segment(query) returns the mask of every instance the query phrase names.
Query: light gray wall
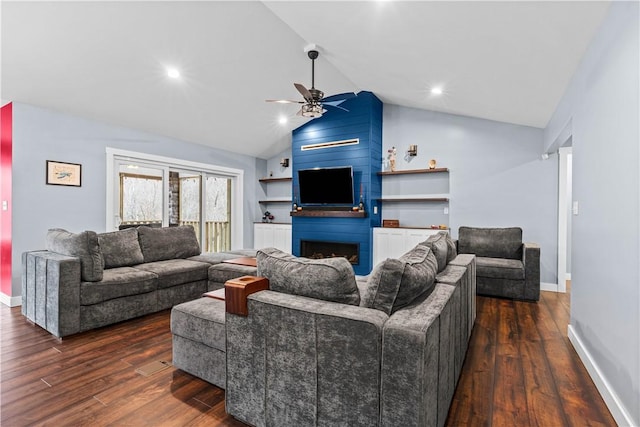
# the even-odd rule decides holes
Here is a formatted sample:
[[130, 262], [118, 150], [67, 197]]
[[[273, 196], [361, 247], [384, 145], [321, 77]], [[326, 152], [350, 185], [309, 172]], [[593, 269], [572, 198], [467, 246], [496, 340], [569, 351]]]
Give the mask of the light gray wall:
[[[109, 147], [240, 169], [244, 170], [244, 247], [253, 247], [253, 218], [257, 217], [259, 209], [255, 199], [257, 183], [256, 170], [261, 161], [253, 157], [236, 154], [204, 146], [92, 121], [28, 105], [13, 102], [13, 205], [12, 296], [20, 296], [21, 252], [44, 248], [47, 229], [57, 227], [76, 232], [86, 230], [104, 231], [106, 219], [106, 159], [105, 148]], [[82, 184], [81, 188], [45, 185], [45, 160], [54, 160], [82, 164]]]
[[640, 4], [636, 2], [612, 2], [609, 14], [591, 44], [545, 134], [545, 145], [552, 147], [561, 123], [570, 123], [573, 142], [573, 199], [579, 202], [579, 215], [572, 217], [572, 261], [571, 326], [597, 369], [621, 404], [620, 414], [626, 413], [627, 419], [616, 419], [622, 425], [640, 425], [640, 233], [640, 188], [638, 168], [640, 161]]
[[[429, 159], [436, 159], [438, 167], [449, 167], [449, 223], [453, 236], [457, 237], [458, 226], [500, 227], [517, 226], [522, 227], [524, 240], [538, 243], [541, 247], [541, 281], [557, 284], [557, 173], [558, 167], [557, 156], [552, 156], [547, 160], [540, 160], [543, 133], [541, 129], [403, 107], [385, 104], [383, 112], [383, 154], [393, 145], [398, 150], [397, 169], [426, 169]], [[415, 217], [400, 221], [416, 225], [430, 226], [432, 222], [424, 217], [426, 211], [433, 208], [428, 205], [413, 210]], [[418, 144], [418, 156], [408, 159], [403, 158], [410, 144]], [[414, 191], [409, 191], [416, 194], [424, 192], [416, 182]], [[383, 218], [387, 218], [385, 211], [393, 208], [385, 205], [383, 209]]]

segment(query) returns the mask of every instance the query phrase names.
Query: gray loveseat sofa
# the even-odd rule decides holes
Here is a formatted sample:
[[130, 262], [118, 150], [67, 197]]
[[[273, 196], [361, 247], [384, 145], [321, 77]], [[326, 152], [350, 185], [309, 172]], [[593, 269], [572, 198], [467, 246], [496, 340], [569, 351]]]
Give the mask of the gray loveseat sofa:
[[522, 229], [518, 227], [502, 228], [459, 227], [457, 247], [459, 253], [473, 254], [477, 255], [477, 293], [483, 295], [537, 301], [540, 295], [540, 247], [534, 243], [522, 243]]
[[88, 231], [76, 234], [60, 229], [49, 230], [46, 240], [46, 250], [25, 252], [22, 256], [22, 313], [30, 320], [59, 338], [169, 308], [177, 304], [200, 297], [202, 293], [220, 286], [217, 281], [218, 270], [210, 271], [210, 267], [227, 259], [243, 256], [255, 256], [255, 251], [244, 250], [221, 253], [202, 253], [192, 226], [157, 228], [142, 226], [113, 232], [99, 233]]
[[258, 251], [258, 274], [269, 279], [271, 289], [248, 296], [248, 317], [226, 313], [226, 411], [236, 418], [255, 426], [346, 425], [371, 426], [440, 426], [444, 425], [464, 360], [475, 317], [475, 255], [456, 255], [454, 243], [446, 235], [438, 235], [419, 245], [398, 259], [388, 259], [377, 265], [369, 276], [356, 278], [350, 265], [345, 259], [311, 260], [296, 258], [272, 248]]

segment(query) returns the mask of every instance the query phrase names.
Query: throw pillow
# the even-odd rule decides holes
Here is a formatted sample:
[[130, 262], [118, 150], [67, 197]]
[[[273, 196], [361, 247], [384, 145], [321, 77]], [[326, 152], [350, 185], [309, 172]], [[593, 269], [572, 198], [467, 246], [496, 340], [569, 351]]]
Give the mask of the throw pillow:
[[271, 290], [296, 295], [353, 305], [360, 305], [360, 296], [356, 283], [354, 271], [350, 263], [344, 258], [309, 259], [296, 257], [274, 248], [265, 248], [257, 251], [257, 275], [269, 279]]
[[182, 259], [201, 254], [200, 246], [196, 237], [194, 228], [191, 226], [186, 226], [155, 228], [143, 226], [137, 228], [140, 247], [144, 258], [144, 262], [150, 262], [174, 259]]
[[430, 236], [425, 242], [419, 243], [421, 245], [429, 247], [432, 251], [437, 261], [437, 272], [439, 273], [444, 270], [447, 264], [448, 260], [448, 246], [445, 235], [440, 234], [436, 234]]
[[99, 246], [97, 234], [92, 231], [85, 231], [81, 233], [75, 234], [62, 229], [49, 229], [46, 238], [46, 249], [50, 251], [59, 253], [65, 255], [79, 258], [81, 265], [81, 280], [89, 282], [95, 282], [103, 280], [103, 257]]
[[460, 253], [473, 254], [479, 257], [518, 259], [522, 259], [522, 229], [518, 227], [500, 228], [485, 228], [469, 227], [461, 226], [458, 232], [458, 248]]
[[448, 264], [454, 259], [457, 257], [457, 252], [456, 245], [454, 241], [451, 237], [450, 233], [449, 233], [445, 231], [440, 231], [438, 234], [444, 235], [447, 243], [448, 248], [447, 257], [447, 264]]
[[144, 262], [143, 256], [138, 239], [138, 232], [136, 228], [131, 228], [123, 230], [97, 234], [100, 247], [104, 260], [104, 268], [113, 268], [140, 264]]
[[377, 309], [390, 314], [410, 304], [420, 298], [425, 298], [432, 292], [435, 285], [437, 262], [429, 247], [418, 245], [398, 259], [387, 259], [379, 263], [373, 270], [369, 278], [365, 292], [362, 296], [362, 306]]

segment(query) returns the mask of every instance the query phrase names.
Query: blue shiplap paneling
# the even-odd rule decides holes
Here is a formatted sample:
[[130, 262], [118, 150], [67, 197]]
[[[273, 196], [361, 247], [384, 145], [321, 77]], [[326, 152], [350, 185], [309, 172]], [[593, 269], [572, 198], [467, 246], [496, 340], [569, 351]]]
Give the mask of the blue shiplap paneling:
[[[381, 212], [373, 216], [374, 199], [381, 196], [381, 180], [377, 173], [381, 170], [382, 152], [382, 102], [370, 92], [360, 92], [357, 97], [344, 102], [341, 106], [349, 110], [349, 112], [331, 109], [321, 117], [311, 121], [293, 131], [292, 142], [294, 196], [297, 195], [298, 182], [297, 173], [299, 169], [321, 167], [352, 166], [354, 177], [354, 205], [358, 204], [361, 186], [362, 186], [367, 218], [292, 217], [293, 237], [292, 247], [294, 255], [300, 255], [300, 240], [319, 240], [346, 243], [359, 243], [360, 251], [360, 262], [354, 268], [356, 274], [367, 275], [372, 269], [372, 227], [380, 226]], [[359, 138], [359, 144], [315, 150], [301, 151], [301, 145], [313, 144], [351, 139]]]

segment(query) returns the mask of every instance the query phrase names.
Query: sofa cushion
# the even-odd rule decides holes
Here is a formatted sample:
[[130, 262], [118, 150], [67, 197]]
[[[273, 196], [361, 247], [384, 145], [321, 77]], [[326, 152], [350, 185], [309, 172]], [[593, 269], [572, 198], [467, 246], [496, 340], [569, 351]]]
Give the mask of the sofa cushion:
[[104, 261], [104, 268], [112, 268], [126, 266], [130, 266], [143, 263], [144, 259], [138, 240], [138, 232], [136, 228], [131, 228], [120, 231], [117, 231], [98, 234], [98, 240]]
[[449, 252], [449, 246], [447, 242], [447, 238], [445, 234], [438, 233], [430, 236], [425, 242], [419, 244], [430, 248], [437, 261], [437, 273], [441, 272], [446, 266], [448, 262]]
[[134, 267], [137, 269], [154, 273], [158, 278], [158, 289], [162, 289], [197, 281], [203, 280], [207, 280], [208, 274], [209, 264], [201, 262], [183, 259], [172, 259], [141, 264]]
[[444, 235], [447, 245], [448, 248], [447, 253], [447, 264], [448, 264], [454, 259], [457, 257], [457, 251], [456, 244], [449, 233], [445, 231], [440, 231], [438, 234]]
[[305, 296], [318, 299], [353, 305], [359, 305], [360, 297], [356, 283], [354, 271], [349, 261], [341, 257], [322, 259], [315, 259], [299, 258], [281, 251], [275, 248], [265, 248], [257, 251], [257, 275], [269, 278], [271, 290], [289, 294]]
[[429, 247], [422, 245], [418, 245], [398, 259], [387, 259], [376, 265], [369, 277], [362, 299], [361, 306], [380, 310], [388, 314], [392, 313], [403, 307], [407, 306], [419, 298], [428, 296], [433, 290], [437, 266], [437, 262]]
[[156, 285], [157, 275], [150, 272], [143, 271], [130, 267], [120, 267], [105, 270], [101, 281], [95, 282], [82, 282], [80, 286], [80, 305], [87, 305], [97, 304], [112, 299], [151, 292], [156, 289]]
[[223, 286], [226, 281], [243, 276], [256, 276], [257, 272], [257, 267], [226, 263], [221, 263], [210, 266], [208, 270], [208, 276], [210, 288], [215, 282], [219, 287]]
[[477, 257], [476, 260], [476, 275], [481, 277], [501, 279], [524, 280], [525, 274], [524, 264], [519, 260], [499, 258]]
[[192, 257], [200, 254], [201, 249], [192, 226], [187, 226], [154, 228], [141, 225], [138, 229], [139, 242], [144, 258], [144, 262], [151, 262], [174, 259], [182, 259]]
[[225, 352], [226, 345], [225, 328], [225, 302], [220, 300], [208, 297], [204, 297], [177, 305], [172, 308], [170, 321], [172, 334], [177, 335]]
[[472, 253], [479, 257], [518, 259], [522, 259], [522, 229], [518, 227], [504, 228], [488, 228], [460, 227], [458, 237], [458, 253]]
[[239, 258], [239, 255], [227, 252], [203, 252], [201, 254], [187, 258], [190, 260], [208, 263], [212, 265], [221, 263], [224, 260]]
[[46, 242], [46, 249], [50, 251], [79, 258], [81, 267], [81, 280], [89, 282], [95, 282], [103, 279], [103, 258], [98, 241], [97, 233], [90, 231], [85, 231], [77, 234], [61, 229], [51, 229], [47, 231]]

